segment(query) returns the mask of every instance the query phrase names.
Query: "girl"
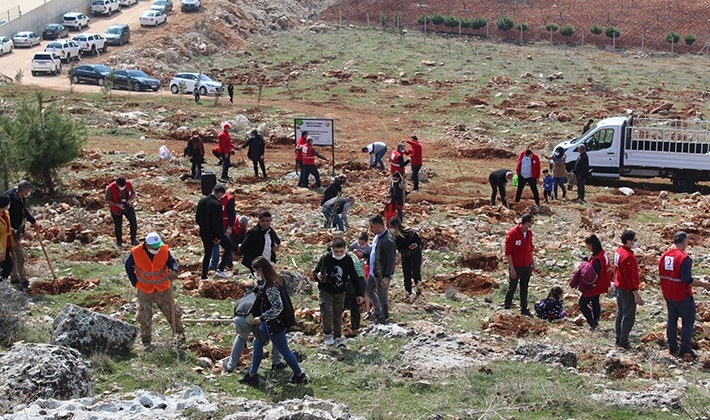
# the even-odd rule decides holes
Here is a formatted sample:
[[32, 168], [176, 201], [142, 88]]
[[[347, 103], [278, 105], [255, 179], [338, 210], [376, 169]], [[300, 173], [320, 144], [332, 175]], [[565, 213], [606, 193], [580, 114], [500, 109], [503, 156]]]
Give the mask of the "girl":
[[[421, 279], [422, 249], [422, 243], [418, 234], [413, 230], [404, 228], [401, 221], [398, 217], [394, 217], [389, 220], [389, 228], [395, 240], [396, 246], [401, 255], [404, 284], [406, 295], [404, 299], [405, 303], [410, 303], [421, 296], [422, 290], [420, 285]], [[412, 280], [413, 278], [416, 290], [416, 295], [412, 298]]]
[[567, 315], [563, 308], [563, 303], [562, 299], [563, 291], [561, 287], [555, 285], [551, 290], [547, 298], [542, 300], [534, 305], [537, 316], [542, 319], [549, 320], [555, 320], [564, 318]]
[[579, 300], [579, 305], [581, 310], [591, 329], [594, 330], [598, 327], [598, 322], [600, 318], [600, 295], [606, 293], [610, 287], [611, 275], [611, 270], [608, 257], [603, 249], [599, 239], [593, 234], [585, 239], [585, 245], [592, 255], [589, 259], [597, 275], [597, 280], [594, 286], [588, 291], [582, 293]]
[[552, 164], [552, 175], [554, 179], [554, 199], [558, 200], [558, 185], [562, 191], [562, 199], [566, 198], [566, 189], [565, 184], [567, 181], [566, 172], [566, 156], [562, 147], [557, 147], [554, 152], [551, 160]]

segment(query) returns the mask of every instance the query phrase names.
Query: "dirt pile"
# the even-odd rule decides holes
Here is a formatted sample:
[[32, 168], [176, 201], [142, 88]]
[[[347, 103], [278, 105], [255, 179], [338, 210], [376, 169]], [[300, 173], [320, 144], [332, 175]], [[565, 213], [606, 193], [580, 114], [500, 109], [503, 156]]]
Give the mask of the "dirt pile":
[[483, 327], [487, 331], [505, 336], [512, 337], [540, 336], [546, 334], [548, 330], [547, 326], [542, 324], [531, 318], [521, 315], [514, 315], [502, 313], [498, 313], [493, 316], [492, 322], [484, 323]]
[[29, 294], [33, 296], [38, 295], [54, 295], [85, 290], [96, 288], [100, 283], [100, 279], [88, 279], [86, 280], [71, 276], [67, 277], [61, 277], [54, 281], [45, 281], [33, 283], [30, 289]]
[[435, 275], [433, 287], [438, 293], [445, 293], [452, 288], [461, 293], [471, 296], [485, 295], [491, 293], [498, 283], [495, 280], [486, 274], [470, 272], [464, 272], [450, 275]]

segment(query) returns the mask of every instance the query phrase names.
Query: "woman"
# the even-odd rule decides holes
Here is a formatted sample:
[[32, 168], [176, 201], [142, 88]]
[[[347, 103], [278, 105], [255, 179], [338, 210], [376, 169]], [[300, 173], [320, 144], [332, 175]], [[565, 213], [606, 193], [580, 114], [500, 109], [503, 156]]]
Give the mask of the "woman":
[[13, 262], [10, 255], [10, 251], [13, 247], [14, 236], [12, 232], [8, 210], [10, 206], [10, 198], [4, 195], [0, 195], [0, 281], [6, 279], [11, 273], [13, 266]]
[[566, 198], [566, 189], [565, 184], [567, 181], [566, 172], [566, 156], [562, 147], [557, 147], [554, 152], [552, 158], [552, 175], [554, 179], [554, 199], [558, 200], [558, 185], [562, 191], [562, 199]]
[[307, 379], [305, 374], [301, 369], [295, 356], [287, 345], [286, 332], [291, 314], [286, 311], [292, 311], [291, 303], [282, 301], [282, 293], [288, 294], [282, 278], [277, 274], [272, 265], [265, 257], [259, 256], [252, 262], [252, 269], [262, 282], [256, 300], [253, 305], [251, 313], [254, 317], [253, 324], [258, 327], [264, 335], [266, 342], [262, 342], [255, 338], [253, 342], [253, 349], [252, 362], [248, 372], [239, 382], [241, 383], [255, 386], [259, 384], [259, 378], [257, 374], [263, 355], [263, 347], [271, 340], [293, 372], [289, 382], [297, 384], [306, 383]]
[[608, 257], [596, 235], [593, 234], [585, 239], [585, 245], [592, 254], [589, 260], [593, 267], [597, 276], [596, 282], [591, 289], [582, 293], [579, 300], [579, 304], [581, 311], [593, 331], [598, 327], [601, 311], [599, 298], [601, 294], [606, 293], [610, 287], [611, 275], [611, 270]]
[[264, 178], [267, 178], [264, 160], [265, 146], [265, 142], [263, 138], [256, 129], [251, 132], [250, 138], [240, 147], [244, 148], [248, 147], [247, 157], [252, 161], [255, 177], [258, 177], [258, 166], [260, 166]]
[[395, 209], [396, 209], [397, 215], [400, 221], [403, 221], [403, 211], [405, 203], [406, 193], [406, 183], [401, 173], [396, 171], [392, 176], [392, 178], [389, 190], [389, 195], [391, 198], [391, 202]]
[[[420, 285], [421, 279], [422, 249], [422, 243], [418, 234], [413, 230], [404, 228], [401, 221], [398, 217], [392, 217], [389, 221], [389, 228], [395, 240], [396, 246], [401, 255], [404, 284], [406, 295], [403, 302], [410, 303], [421, 297], [422, 290]], [[416, 294], [412, 298], [412, 279], [416, 289]]]

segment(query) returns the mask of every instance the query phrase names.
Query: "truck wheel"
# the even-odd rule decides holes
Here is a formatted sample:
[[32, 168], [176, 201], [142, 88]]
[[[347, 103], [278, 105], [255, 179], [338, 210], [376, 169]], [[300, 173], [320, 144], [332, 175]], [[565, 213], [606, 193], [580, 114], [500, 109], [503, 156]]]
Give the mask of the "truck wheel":
[[696, 187], [695, 183], [696, 183], [695, 177], [689, 173], [679, 173], [674, 176], [673, 180], [673, 184], [675, 191], [680, 193], [691, 192], [695, 191]]

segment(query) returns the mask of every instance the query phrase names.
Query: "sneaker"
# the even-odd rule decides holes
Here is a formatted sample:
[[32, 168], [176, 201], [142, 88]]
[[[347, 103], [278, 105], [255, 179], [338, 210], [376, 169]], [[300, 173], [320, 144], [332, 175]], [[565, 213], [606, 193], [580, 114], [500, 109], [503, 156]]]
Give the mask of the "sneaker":
[[345, 349], [347, 348], [343, 339], [339, 337], [334, 340], [335, 346], [336, 348], [341, 349]]
[[680, 357], [679, 348], [677, 347], [673, 349], [669, 349], [669, 354], [672, 356]]
[[28, 292], [30, 290], [30, 286], [28, 281], [21, 281], [20, 284], [20, 290], [24, 292]]
[[233, 368], [231, 371], [228, 367], [229, 358], [227, 358], [223, 360], [222, 367], [222, 372], [225, 373], [229, 373], [233, 372]]
[[523, 310], [521, 310], [521, 314], [527, 317], [533, 317], [533, 315], [529, 310], [525, 309]]
[[303, 384], [307, 383], [307, 378], [305, 373], [303, 372], [302, 372], [298, 375], [292, 375], [288, 382], [294, 384]]
[[214, 275], [219, 278], [221, 278], [225, 279], [230, 278], [230, 275], [222, 270], [218, 270], [220, 269], [216, 270]]
[[272, 370], [282, 370], [288, 367], [288, 364], [283, 361], [282, 361], [277, 364], [272, 364]]
[[324, 344], [328, 346], [331, 346], [335, 344], [335, 340], [332, 334], [325, 334], [324, 337]]
[[251, 386], [258, 386], [258, 385], [260, 381], [258, 375], [259, 374], [251, 374], [247, 373], [244, 377], [239, 380], [239, 383]]

